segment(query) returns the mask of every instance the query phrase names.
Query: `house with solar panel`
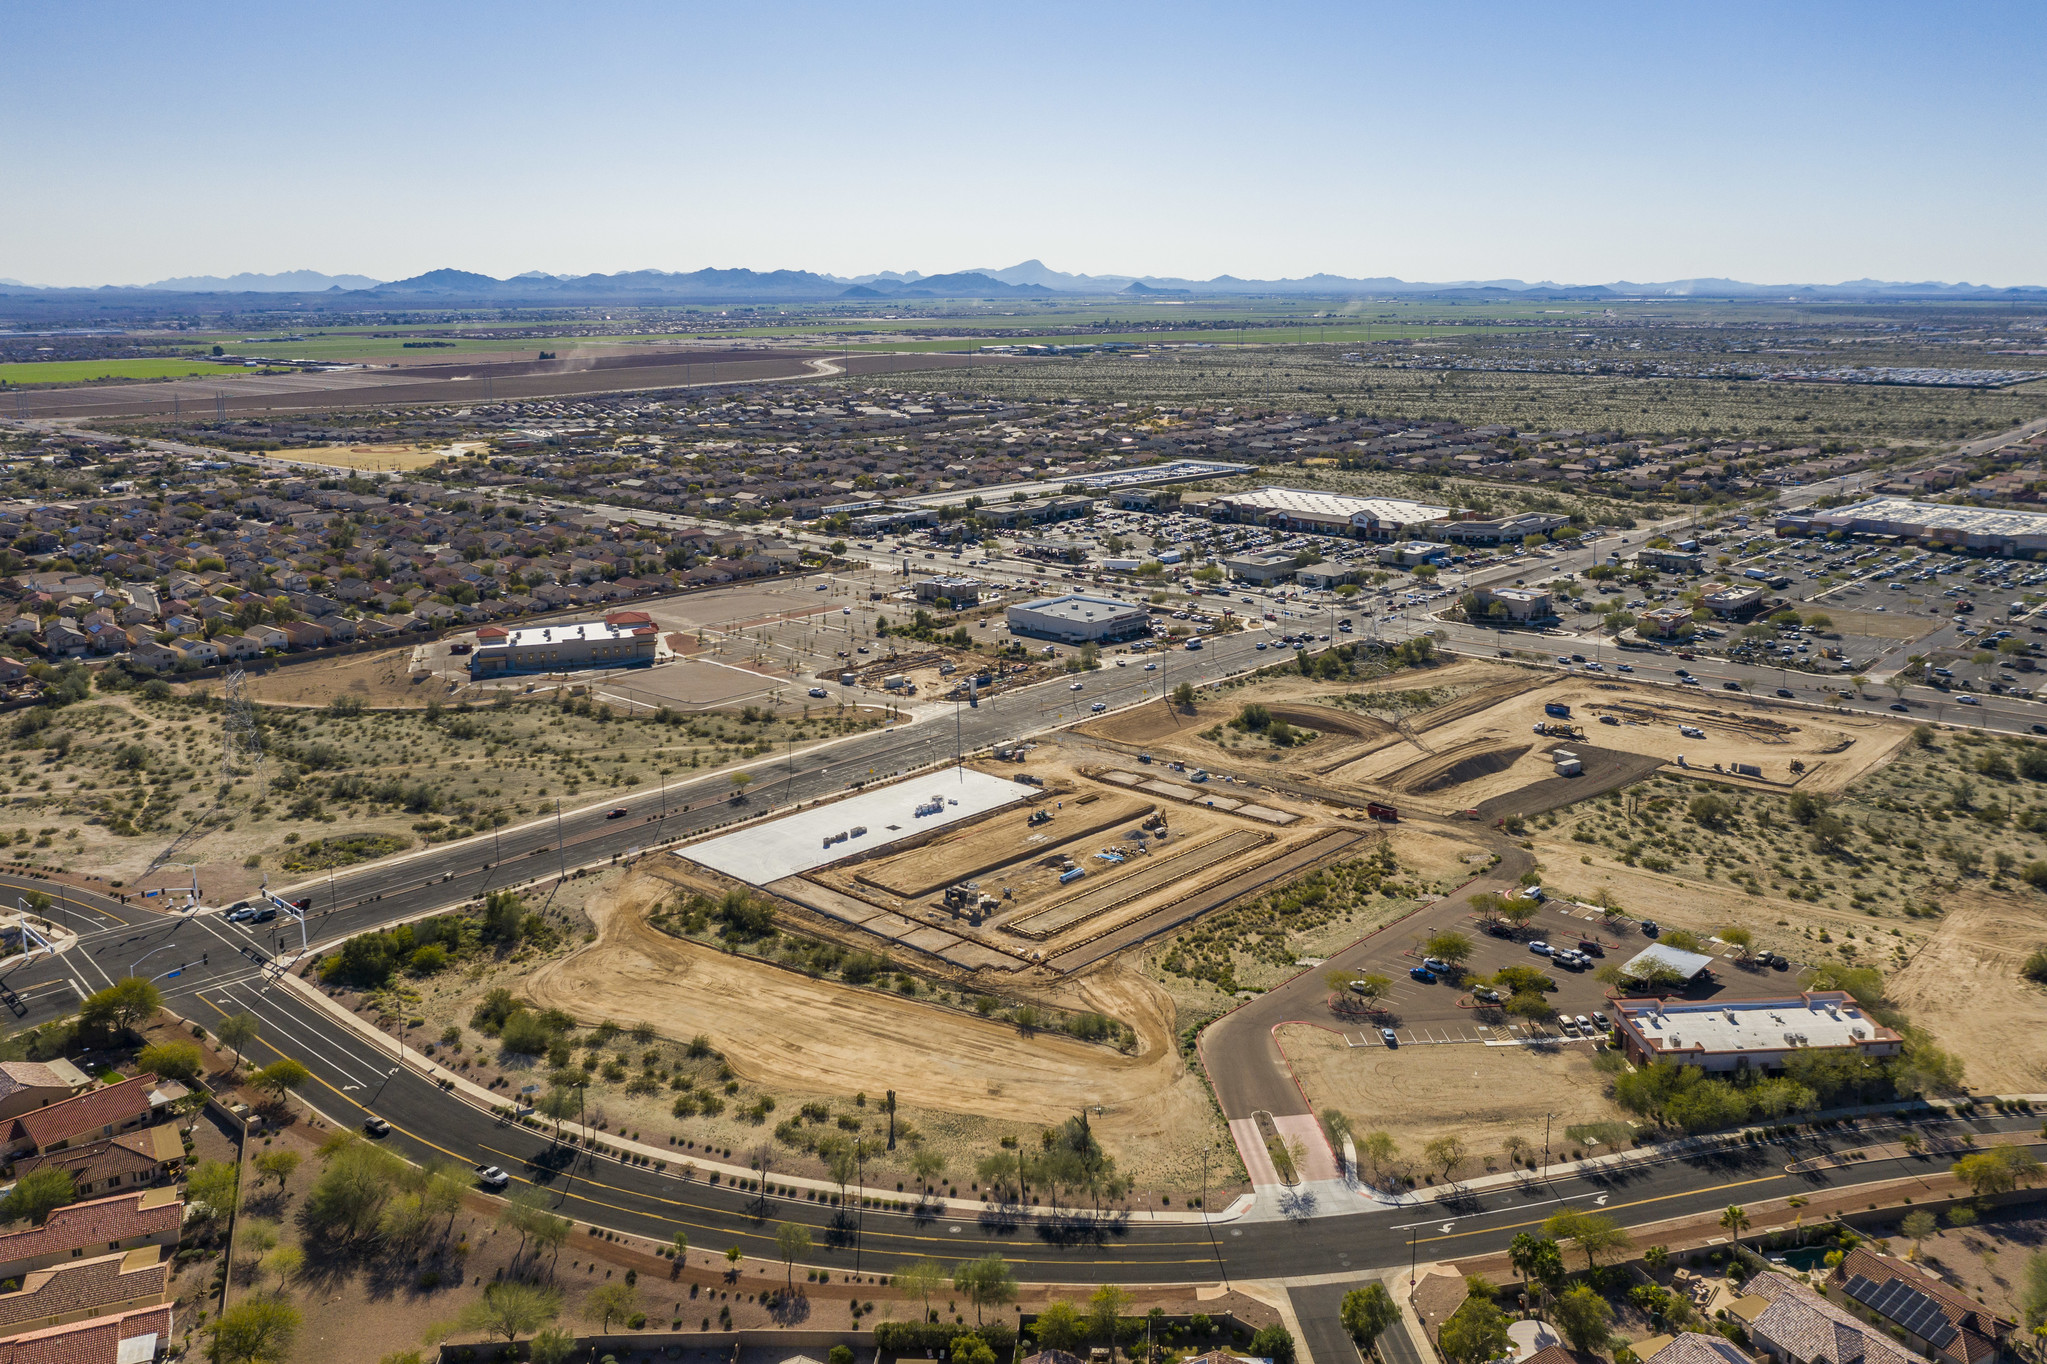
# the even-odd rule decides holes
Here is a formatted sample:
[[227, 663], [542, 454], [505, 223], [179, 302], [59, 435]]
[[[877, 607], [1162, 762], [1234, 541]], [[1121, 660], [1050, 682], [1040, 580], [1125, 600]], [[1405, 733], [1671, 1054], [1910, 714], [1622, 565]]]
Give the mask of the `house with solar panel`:
[[1823, 1284], [1828, 1297], [1863, 1320], [1902, 1335], [1903, 1342], [1937, 1364], [1990, 1364], [2008, 1357], [2010, 1341], [2018, 1323], [1996, 1315], [1967, 1294], [1908, 1262], [1859, 1246], [1849, 1251]]

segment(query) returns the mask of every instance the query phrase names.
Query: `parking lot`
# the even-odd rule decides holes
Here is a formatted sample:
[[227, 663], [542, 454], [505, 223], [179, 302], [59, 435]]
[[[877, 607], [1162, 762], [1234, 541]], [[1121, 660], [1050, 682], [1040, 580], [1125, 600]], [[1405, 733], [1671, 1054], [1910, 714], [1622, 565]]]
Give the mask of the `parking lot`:
[[[1342, 1034], [1352, 1047], [1388, 1047], [1380, 1029], [1391, 1028], [1399, 1046], [1474, 1044], [1504, 1046], [1590, 1043], [1605, 1033], [1595, 1025], [1589, 1033], [1564, 1025], [1563, 1020], [1607, 1011], [1610, 989], [1595, 977], [1600, 965], [1624, 962], [1656, 940], [1642, 931], [1641, 921], [1623, 917], [1610, 919], [1600, 909], [1548, 900], [1529, 923], [1510, 937], [1490, 933], [1478, 916], [1456, 909], [1438, 915], [1425, 911], [1368, 946], [1364, 961], [1350, 965], [1355, 975], [1379, 974], [1393, 982], [1374, 1017], [1358, 1009], [1345, 1018]], [[1542, 1025], [1479, 1005], [1469, 983], [1509, 966], [1526, 966], [1541, 972], [1557, 985], [1547, 996], [1558, 1016]], [[1721, 958], [1711, 977], [1681, 994], [1687, 1000], [1768, 996], [1797, 988], [1791, 972], [1736, 965], [1729, 950], [1709, 941], [1702, 949]], [[1424, 963], [1423, 942], [1446, 928], [1466, 933], [1474, 947], [1462, 969], [1427, 984], [1409, 974]], [[1575, 970], [1529, 949], [1538, 940], [1558, 949], [1590, 942], [1600, 950], [1588, 966]]]

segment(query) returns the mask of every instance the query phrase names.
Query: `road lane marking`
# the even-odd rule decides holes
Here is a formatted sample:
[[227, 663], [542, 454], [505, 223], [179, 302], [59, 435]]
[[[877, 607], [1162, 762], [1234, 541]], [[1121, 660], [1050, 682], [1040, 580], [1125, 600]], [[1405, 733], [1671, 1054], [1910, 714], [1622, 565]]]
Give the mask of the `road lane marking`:
[[[358, 1082], [349, 1088], [360, 1088], [377, 1078], [382, 1078], [381, 1072], [371, 1077], [357, 1076], [344, 1065], [323, 1053], [309, 1040], [302, 1038], [279, 1022], [263, 1019], [274, 1027], [286, 1038], [307, 1049], [314, 1056], [331, 1065], [341, 1074]], [[230, 992], [225, 992], [232, 1003], [255, 1012], [267, 1004], [281, 1016], [282, 1010], [275, 1010], [274, 1003], [257, 994], [253, 1000], [245, 1000], [237, 997]], [[344, 1051], [343, 1055], [351, 1062], [359, 1066], [364, 1064], [360, 1059]], [[299, 1021], [285, 1017], [284, 1022], [295, 1022]]]
[[[1750, 1179], [1691, 1189], [1612, 1205], [1611, 1212], [1681, 1198], [1702, 1196], [1723, 1190], [1739, 1188], [1761, 1183], [1789, 1179], [1788, 1175], [1779, 1173]], [[1418, 1239], [1420, 1244], [1513, 1230], [1524, 1227], [1540, 1225], [1546, 1218], [1503, 1224]], [[1553, 1201], [1566, 1204], [1573, 1200], [1561, 1198]]]

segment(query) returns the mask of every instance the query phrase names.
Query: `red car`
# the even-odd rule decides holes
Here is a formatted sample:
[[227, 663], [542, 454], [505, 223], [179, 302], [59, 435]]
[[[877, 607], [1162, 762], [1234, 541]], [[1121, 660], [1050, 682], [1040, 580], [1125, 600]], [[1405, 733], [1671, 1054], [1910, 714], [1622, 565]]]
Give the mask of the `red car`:
[[629, 812], [626, 808], [622, 807], [611, 809], [607, 815], [607, 819], [614, 819], [627, 816]]

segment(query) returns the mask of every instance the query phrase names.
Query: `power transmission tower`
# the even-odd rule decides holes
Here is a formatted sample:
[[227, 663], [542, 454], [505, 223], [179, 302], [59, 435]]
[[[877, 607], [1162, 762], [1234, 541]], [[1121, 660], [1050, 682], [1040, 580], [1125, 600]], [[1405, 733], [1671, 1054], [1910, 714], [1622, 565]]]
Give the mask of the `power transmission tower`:
[[222, 756], [221, 780], [224, 786], [240, 775], [248, 775], [254, 778], [255, 798], [260, 799], [264, 793], [264, 755], [262, 737], [257, 715], [246, 693], [246, 678], [243, 669], [237, 668], [226, 679], [223, 693]]

